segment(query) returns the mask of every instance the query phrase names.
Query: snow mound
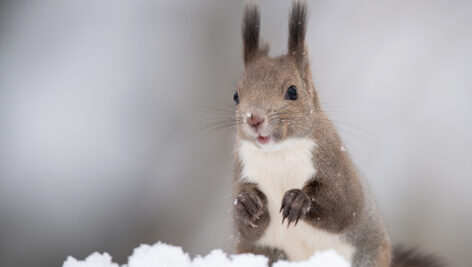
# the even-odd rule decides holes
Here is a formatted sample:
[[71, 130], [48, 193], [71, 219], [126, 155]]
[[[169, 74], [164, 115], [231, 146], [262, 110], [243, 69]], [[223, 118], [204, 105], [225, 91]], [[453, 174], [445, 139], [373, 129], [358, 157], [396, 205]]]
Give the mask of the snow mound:
[[[121, 266], [122, 267], [222, 267], [268, 267], [268, 259], [264, 256], [249, 254], [232, 255], [228, 256], [221, 249], [214, 250], [205, 256], [197, 256], [193, 260], [180, 247], [172, 246], [159, 242], [151, 246], [149, 245], [142, 245], [134, 249], [133, 253], [128, 259], [128, 263]], [[338, 254], [332, 250], [327, 251], [318, 252], [307, 261], [301, 262], [294, 262], [280, 261], [274, 264], [273, 267], [349, 267], [350, 265]], [[95, 252], [89, 256], [84, 260], [78, 260], [70, 256], [67, 259], [63, 264], [63, 267], [121, 267], [118, 263], [113, 263], [111, 256], [107, 253], [102, 254]]]

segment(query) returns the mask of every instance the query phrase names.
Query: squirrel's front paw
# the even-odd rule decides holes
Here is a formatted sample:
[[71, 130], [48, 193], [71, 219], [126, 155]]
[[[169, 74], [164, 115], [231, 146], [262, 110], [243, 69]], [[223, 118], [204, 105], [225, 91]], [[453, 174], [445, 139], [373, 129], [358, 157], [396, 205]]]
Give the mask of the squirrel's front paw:
[[239, 220], [245, 224], [249, 225], [256, 229], [258, 221], [264, 213], [263, 207], [263, 203], [259, 196], [254, 192], [244, 192], [246, 193], [239, 194], [235, 200], [234, 204], [236, 208], [237, 215]]
[[295, 226], [297, 224], [299, 219], [305, 217], [308, 212], [312, 209], [312, 204], [310, 199], [304, 192], [299, 189], [291, 189], [284, 194], [280, 211], [283, 217], [282, 224], [283, 224], [286, 218], [288, 222], [287, 228], [292, 222], [295, 222]]

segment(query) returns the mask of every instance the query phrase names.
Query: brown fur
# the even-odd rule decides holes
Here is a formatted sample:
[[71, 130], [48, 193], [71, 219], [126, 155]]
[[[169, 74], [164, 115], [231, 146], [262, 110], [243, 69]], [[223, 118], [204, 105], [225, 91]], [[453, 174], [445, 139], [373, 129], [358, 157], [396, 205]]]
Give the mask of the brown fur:
[[[358, 174], [335, 128], [322, 109], [312, 81], [308, 52], [305, 42], [307, 5], [303, 2], [295, 2], [290, 15], [289, 30], [288, 54], [273, 58], [267, 57], [267, 46], [260, 46], [259, 41], [260, 20], [258, 8], [253, 5], [246, 7], [243, 23], [243, 57], [246, 69], [237, 86], [237, 91], [240, 101], [236, 109], [237, 134], [236, 151], [241, 140], [256, 142], [255, 137], [248, 134], [245, 121], [246, 111], [265, 117], [264, 124], [269, 125], [274, 143], [279, 143], [289, 138], [308, 138], [316, 141], [317, 146], [312, 152], [314, 165], [318, 171], [303, 187], [287, 191], [281, 204], [281, 212], [290, 225], [302, 220], [317, 228], [328, 232], [341, 234], [355, 249], [351, 266], [376, 267], [386, 267], [391, 265], [391, 251], [390, 240], [375, 204], [366, 187], [362, 184]], [[257, 246], [256, 242], [263, 234], [269, 224], [278, 222], [271, 222], [266, 205], [266, 197], [257, 184], [244, 182], [241, 178], [242, 166], [238, 153], [235, 153], [235, 220], [238, 237], [237, 252], [250, 252], [268, 256], [271, 262], [287, 256], [277, 248]], [[298, 97], [295, 101], [283, 99], [289, 86], [297, 87]]]
[[433, 256], [429, 255], [425, 255], [420, 253], [415, 250], [402, 248], [403, 247], [395, 247], [393, 260], [392, 267], [422, 267], [420, 266], [428, 267], [444, 267], [445, 265], [441, 260]]

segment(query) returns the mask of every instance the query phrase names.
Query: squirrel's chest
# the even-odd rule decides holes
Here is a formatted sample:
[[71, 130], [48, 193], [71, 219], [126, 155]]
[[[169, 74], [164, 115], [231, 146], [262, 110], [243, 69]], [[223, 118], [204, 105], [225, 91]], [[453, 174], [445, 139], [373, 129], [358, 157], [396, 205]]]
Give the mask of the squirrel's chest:
[[242, 178], [250, 182], [258, 183], [262, 190], [271, 192], [283, 190], [282, 194], [289, 189], [302, 187], [304, 183], [315, 175], [316, 171], [312, 159], [312, 151], [316, 145], [315, 142], [309, 139], [294, 139], [286, 141], [282, 144], [270, 150], [264, 150], [257, 147], [253, 144], [245, 141], [242, 142], [239, 151], [239, 155], [242, 162]]
[[349, 260], [352, 253], [349, 248], [344, 246], [339, 235], [331, 234], [300, 221], [296, 226], [286, 227], [286, 222], [282, 226], [282, 217], [279, 212], [283, 196], [287, 190], [297, 188], [301, 189], [316, 173], [312, 152], [316, 145], [314, 141], [307, 139], [286, 140], [279, 148], [270, 151], [263, 150], [248, 142], [242, 142], [239, 151], [242, 168], [241, 178], [249, 182], [258, 184], [258, 188], [265, 194], [270, 215], [270, 223], [263, 235], [257, 242], [259, 244], [278, 248], [283, 250], [291, 260], [306, 260], [316, 252], [322, 250], [335, 249]]

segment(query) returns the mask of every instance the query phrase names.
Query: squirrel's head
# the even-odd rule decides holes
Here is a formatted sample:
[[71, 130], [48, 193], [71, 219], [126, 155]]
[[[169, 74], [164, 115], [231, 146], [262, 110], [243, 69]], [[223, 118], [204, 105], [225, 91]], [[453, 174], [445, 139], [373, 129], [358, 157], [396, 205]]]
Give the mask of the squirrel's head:
[[260, 147], [281, 142], [289, 138], [299, 138], [308, 137], [314, 128], [317, 114], [321, 112], [317, 95], [312, 82], [308, 52], [305, 42], [307, 6], [305, 2], [295, 2], [292, 7], [289, 18], [288, 52], [284, 55], [274, 58], [268, 56], [268, 46], [260, 43], [259, 37], [260, 27], [260, 15], [258, 7], [254, 4], [248, 5], [245, 9], [242, 27], [243, 47], [243, 55], [245, 70], [238, 83], [234, 97], [236, 105], [236, 121], [238, 135], [241, 139], [253, 142]]

